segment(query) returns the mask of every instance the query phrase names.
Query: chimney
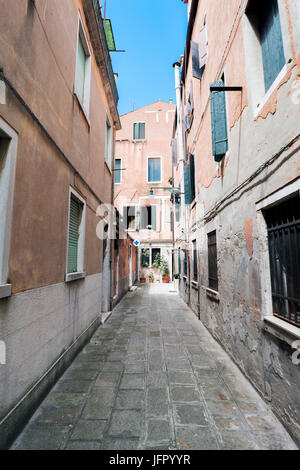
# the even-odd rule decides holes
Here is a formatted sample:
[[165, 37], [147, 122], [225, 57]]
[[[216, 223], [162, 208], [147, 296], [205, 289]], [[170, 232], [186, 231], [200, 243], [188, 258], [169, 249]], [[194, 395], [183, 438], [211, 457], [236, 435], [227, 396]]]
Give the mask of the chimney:
[[169, 99], [169, 104], [173, 104], [173, 99], [171, 99], [173, 98]]

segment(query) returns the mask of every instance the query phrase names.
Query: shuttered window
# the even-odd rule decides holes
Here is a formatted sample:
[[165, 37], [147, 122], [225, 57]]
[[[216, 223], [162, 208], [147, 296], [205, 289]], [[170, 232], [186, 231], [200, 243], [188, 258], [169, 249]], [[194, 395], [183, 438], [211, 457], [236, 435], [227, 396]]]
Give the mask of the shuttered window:
[[170, 207], [170, 229], [172, 233], [174, 229], [173, 216], [173, 209], [174, 208]]
[[161, 182], [161, 159], [160, 157], [158, 158], [149, 158], [148, 161], [148, 182], [154, 182], [152, 183], [159, 182], [157, 183]]
[[80, 19], [79, 21], [78, 43], [77, 46], [76, 66], [75, 77], [74, 90], [79, 101], [81, 106], [84, 110], [85, 115], [88, 115], [89, 111], [90, 86], [91, 70], [91, 59], [90, 52], [83, 26]]
[[116, 159], [115, 160], [115, 184], [120, 184], [121, 182], [121, 160], [122, 159], [118, 158]]
[[143, 122], [136, 122], [135, 124], [134, 122], [133, 133], [133, 139], [136, 140], [141, 140], [145, 139], [145, 123]]
[[73, 195], [71, 196], [70, 205], [69, 230], [68, 241], [68, 265], [67, 267], [68, 273], [72, 273], [77, 272], [78, 268], [77, 266], [78, 256], [79, 227], [80, 223], [81, 208], [82, 206], [81, 202]]
[[110, 167], [111, 163], [112, 149], [112, 130], [111, 125], [108, 119], [106, 121], [105, 146], [105, 160], [109, 167]]
[[285, 60], [282, 35], [279, 11], [278, 6], [278, 0], [251, 0], [247, 9], [246, 13], [250, 21], [257, 33], [259, 37], [262, 50], [262, 56], [264, 73], [265, 91], [268, 91], [279, 73], [285, 64]]
[[182, 249], [178, 248], [178, 271], [180, 275], [181, 273], [181, 250]]
[[143, 230], [146, 229], [156, 230], [156, 206], [141, 206], [139, 211], [140, 215], [139, 228]]
[[86, 61], [86, 56], [84, 48], [81, 37], [79, 35], [78, 42], [77, 62], [76, 79], [76, 91], [79, 97], [81, 102], [83, 103], [84, 95], [85, 75]]
[[[212, 145], [212, 152], [214, 156], [215, 161], [219, 162], [223, 159], [228, 149], [228, 142], [227, 119], [226, 106], [225, 91], [212, 91], [210, 96], [211, 112]], [[220, 87], [224, 86], [224, 82], [225, 81], [221, 80], [210, 84], [215, 87]]]
[[189, 159], [189, 163], [185, 165], [184, 170], [184, 178], [185, 198], [185, 204], [191, 204], [195, 198], [195, 175], [194, 160], [194, 156], [190, 153]]

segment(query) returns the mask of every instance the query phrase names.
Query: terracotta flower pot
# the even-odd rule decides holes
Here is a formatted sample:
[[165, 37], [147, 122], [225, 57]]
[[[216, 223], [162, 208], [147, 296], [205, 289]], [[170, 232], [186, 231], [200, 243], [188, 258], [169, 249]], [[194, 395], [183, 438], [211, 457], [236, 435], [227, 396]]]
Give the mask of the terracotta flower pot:
[[140, 280], [141, 283], [146, 283], [146, 278], [145, 277], [141, 277]]
[[169, 283], [169, 276], [167, 275], [163, 275], [165, 276], [162, 276], [163, 283]]

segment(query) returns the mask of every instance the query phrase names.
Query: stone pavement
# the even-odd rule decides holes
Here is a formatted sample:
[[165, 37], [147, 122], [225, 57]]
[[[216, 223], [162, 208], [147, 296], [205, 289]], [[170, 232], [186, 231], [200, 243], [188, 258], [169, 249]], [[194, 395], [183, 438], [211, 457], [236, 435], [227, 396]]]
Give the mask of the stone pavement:
[[25, 429], [13, 445], [11, 449], [61, 449], [130, 450], [150, 449], [154, 450], [233, 449], [293, 449], [297, 448], [283, 427], [223, 350], [213, 339], [201, 323], [179, 297], [172, 290], [172, 284], [141, 285], [134, 293], [128, 293], [114, 311], [107, 323], [99, 328], [85, 349], [81, 352], [38, 409]]

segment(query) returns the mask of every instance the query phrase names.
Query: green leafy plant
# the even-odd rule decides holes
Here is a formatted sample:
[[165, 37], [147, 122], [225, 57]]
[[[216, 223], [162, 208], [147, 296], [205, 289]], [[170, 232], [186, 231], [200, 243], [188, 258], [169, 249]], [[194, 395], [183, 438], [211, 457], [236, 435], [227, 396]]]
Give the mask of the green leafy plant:
[[179, 279], [180, 278], [180, 274], [179, 273], [175, 273], [174, 275], [174, 279]]
[[154, 276], [152, 272], [148, 275], [148, 277], [150, 281], [154, 281]]
[[161, 260], [161, 256], [160, 253], [156, 253], [158, 254], [156, 255], [154, 263], [153, 262], [152, 267], [153, 267], [157, 269], [161, 268], [160, 267]]
[[159, 268], [161, 273], [162, 273], [163, 276], [167, 276], [169, 273], [168, 263], [166, 259], [162, 257], [160, 264], [160, 268]]

